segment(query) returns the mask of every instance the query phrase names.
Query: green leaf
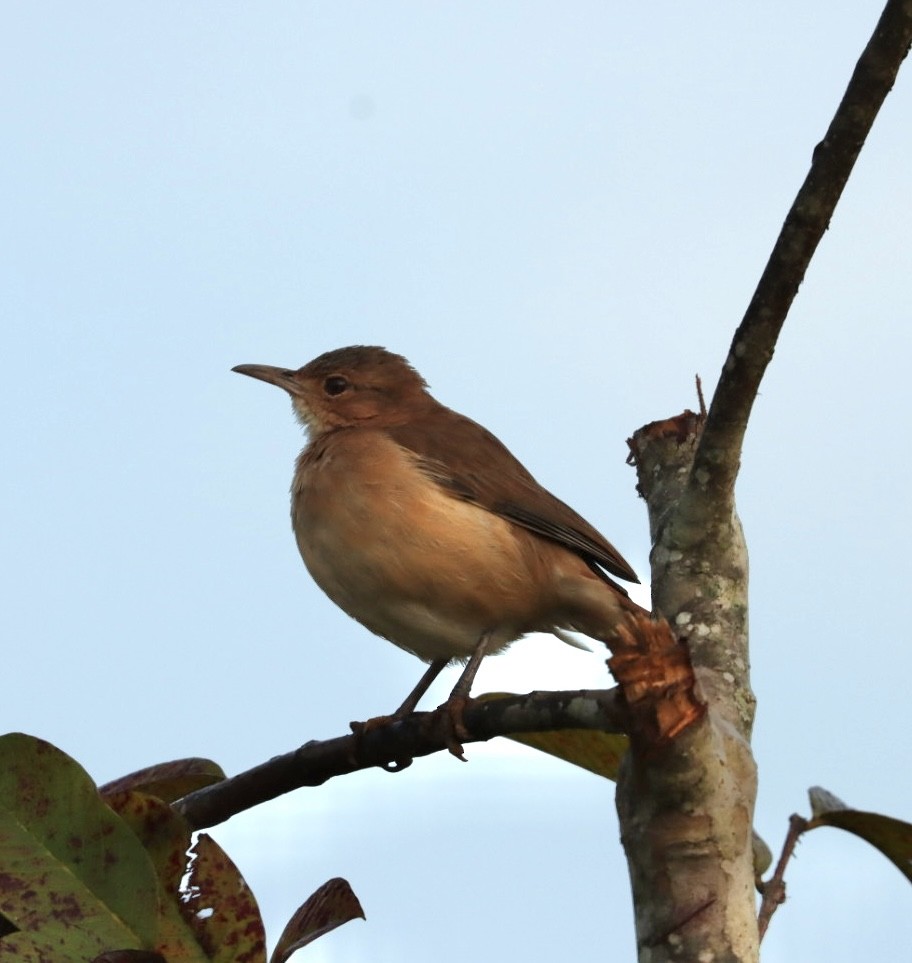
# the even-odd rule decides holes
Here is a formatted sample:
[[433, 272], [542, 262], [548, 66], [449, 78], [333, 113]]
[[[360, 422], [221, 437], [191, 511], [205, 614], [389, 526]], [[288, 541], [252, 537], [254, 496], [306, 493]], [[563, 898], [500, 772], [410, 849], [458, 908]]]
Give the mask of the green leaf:
[[815, 787], [809, 791], [814, 816], [808, 823], [808, 830], [824, 825], [836, 827], [852, 833], [868, 842], [889, 859], [911, 883], [912, 881], [912, 825], [894, 818], [875, 813], [851, 809], [827, 791]]
[[169, 961], [158, 952], [130, 949], [105, 952], [94, 958], [90, 963], [176, 963], [176, 961]]
[[[621, 760], [629, 747], [628, 737], [623, 734], [608, 733], [592, 729], [569, 729], [556, 731], [513, 734], [504, 737], [578, 766], [604, 778], [616, 780]], [[478, 696], [477, 701], [489, 701], [513, 695], [507, 692], [489, 692]]]
[[159, 914], [158, 882], [150, 857], [127, 825], [102, 801], [90, 777], [75, 761], [48, 743], [19, 733], [0, 736], [0, 915], [18, 930], [0, 938], [0, 959], [29, 963], [46, 963], [50, 960], [91, 959], [106, 950], [155, 947]]
[[161, 886], [160, 897], [161, 914], [156, 949], [171, 963], [206, 963], [210, 959], [199, 942], [181, 885], [189, 865], [189, 852], [192, 842], [191, 832], [184, 819], [159, 798], [138, 792], [111, 793], [105, 800], [130, 827], [149, 853]]
[[616, 780], [621, 760], [629, 745], [626, 735], [605, 733], [595, 730], [563, 730], [559, 731], [510, 735], [508, 738], [571, 763], [605, 778]]

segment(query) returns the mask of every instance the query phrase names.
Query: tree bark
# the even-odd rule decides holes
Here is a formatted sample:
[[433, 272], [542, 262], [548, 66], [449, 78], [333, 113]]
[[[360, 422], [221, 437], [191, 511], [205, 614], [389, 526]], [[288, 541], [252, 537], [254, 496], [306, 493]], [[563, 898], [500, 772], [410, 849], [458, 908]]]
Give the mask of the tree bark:
[[633, 890], [639, 960], [644, 963], [678, 960], [755, 961], [759, 955], [751, 829], [757, 776], [749, 744], [755, 704], [750, 686], [748, 649], [747, 554], [733, 494], [750, 411], [782, 326], [869, 131], [912, 41], [912, 0], [889, 0], [856, 69], [824, 139], [815, 148], [810, 171], [792, 206], [744, 318], [735, 335], [707, 417], [690, 413], [642, 427], [630, 442], [641, 494], [647, 502], [653, 546], [651, 558], [654, 613], [666, 618], [689, 649], [698, 689], [709, 711], [677, 739], [658, 748], [633, 741], [620, 770], [617, 805]]
[[710, 522], [682, 514], [677, 507], [686, 503], [687, 480], [703, 427], [703, 417], [687, 413], [676, 419], [644, 427], [631, 440], [641, 492], [647, 502], [653, 539], [652, 566], [654, 611], [668, 619], [679, 636], [688, 640], [698, 693], [710, 709], [703, 719], [657, 753], [643, 750], [634, 742], [620, 769], [617, 806], [633, 890], [638, 947], [641, 960], [751, 960], [757, 957], [757, 933], [753, 894], [752, 827], [757, 775], [748, 740], [755, 710], [747, 663], [747, 557], [739, 521], [731, 509], [714, 505]]

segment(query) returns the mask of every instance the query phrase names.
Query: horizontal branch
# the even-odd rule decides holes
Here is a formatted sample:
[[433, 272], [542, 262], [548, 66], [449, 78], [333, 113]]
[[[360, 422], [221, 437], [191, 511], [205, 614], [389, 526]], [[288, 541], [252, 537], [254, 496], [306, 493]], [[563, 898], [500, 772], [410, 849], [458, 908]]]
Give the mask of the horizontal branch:
[[[297, 788], [319, 786], [333, 777], [376, 766], [395, 771], [407, 767], [413, 759], [447, 749], [446, 735], [433, 712], [419, 712], [398, 721], [385, 722], [360, 734], [308, 742], [296, 750], [272, 759], [235, 776], [191, 793], [173, 804], [195, 830], [216, 825], [239, 813]], [[574, 729], [598, 730], [614, 733], [625, 732], [626, 708], [619, 689], [537, 692], [469, 702], [462, 717], [469, 736], [464, 743], [486, 741], [497, 736]]]

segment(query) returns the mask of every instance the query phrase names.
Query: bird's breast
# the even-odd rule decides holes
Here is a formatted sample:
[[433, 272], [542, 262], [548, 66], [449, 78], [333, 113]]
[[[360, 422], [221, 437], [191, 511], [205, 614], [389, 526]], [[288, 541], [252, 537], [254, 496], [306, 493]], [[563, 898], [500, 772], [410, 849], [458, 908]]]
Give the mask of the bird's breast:
[[346, 612], [376, 633], [426, 659], [468, 657], [483, 632], [492, 631], [495, 650], [534, 628], [541, 579], [537, 577], [534, 538], [479, 506], [453, 496], [421, 471], [414, 456], [381, 432], [341, 431], [317, 441], [299, 457], [292, 489], [292, 519], [298, 546], [308, 570], [321, 589]]

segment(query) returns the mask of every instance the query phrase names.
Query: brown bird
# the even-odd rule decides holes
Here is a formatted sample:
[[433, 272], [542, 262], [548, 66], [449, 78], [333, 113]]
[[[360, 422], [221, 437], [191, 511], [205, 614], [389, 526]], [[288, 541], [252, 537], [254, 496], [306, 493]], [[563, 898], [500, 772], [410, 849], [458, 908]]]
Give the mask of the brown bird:
[[309, 433], [309, 443], [298, 457], [291, 490], [293, 528], [304, 563], [317, 584], [341, 609], [375, 633], [431, 664], [394, 718], [409, 714], [441, 670], [450, 662], [468, 662], [448, 702], [456, 731], [465, 738], [460, 716], [480, 661], [530, 632], [551, 633], [574, 645], [565, 629], [608, 642], [626, 613], [643, 611], [610, 576], [637, 582], [636, 574], [615, 548], [575, 511], [544, 489], [495, 436], [472, 420], [440, 404], [428, 392], [426, 383], [406, 359], [379, 347], [355, 346], [329, 351], [297, 370], [263, 365], [239, 365], [232, 370], [283, 388], [291, 397], [295, 413]]

